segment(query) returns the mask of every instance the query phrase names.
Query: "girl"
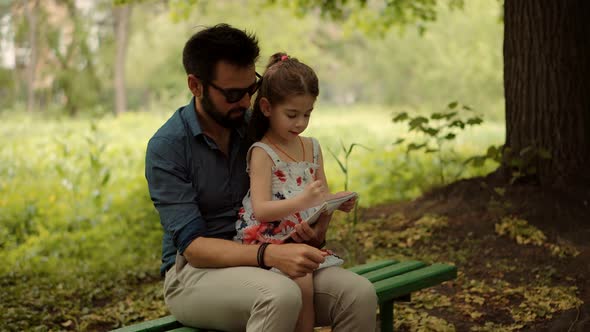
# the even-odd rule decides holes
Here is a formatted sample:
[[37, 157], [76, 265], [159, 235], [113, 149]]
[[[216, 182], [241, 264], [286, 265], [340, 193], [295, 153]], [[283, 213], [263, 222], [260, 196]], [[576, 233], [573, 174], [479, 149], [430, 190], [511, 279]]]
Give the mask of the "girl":
[[[258, 142], [252, 145], [247, 156], [250, 179], [250, 190], [243, 200], [243, 205], [236, 225], [237, 233], [235, 240], [246, 244], [266, 243], [281, 244], [291, 234], [291, 239], [297, 242], [303, 241], [294, 231], [296, 226], [313, 214], [324, 201], [347, 193], [329, 194], [320, 147], [316, 139], [300, 136], [308, 125], [315, 101], [319, 93], [318, 78], [310, 67], [283, 53], [275, 53], [270, 59], [255, 101], [249, 128], [251, 136]], [[297, 325], [296, 331], [312, 331], [314, 323], [313, 292], [313, 275], [309, 274], [293, 280], [301, 287], [303, 304]], [[328, 251], [325, 262], [321, 264], [319, 268], [343, 264], [342, 260]], [[354, 200], [341, 205], [340, 209], [348, 213], [354, 205]]]

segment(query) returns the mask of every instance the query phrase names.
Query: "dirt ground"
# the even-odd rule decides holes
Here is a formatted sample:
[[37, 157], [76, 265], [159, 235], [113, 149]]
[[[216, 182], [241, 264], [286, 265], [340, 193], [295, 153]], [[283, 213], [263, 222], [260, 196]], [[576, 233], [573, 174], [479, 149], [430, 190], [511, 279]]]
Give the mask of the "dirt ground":
[[[360, 220], [369, 220], [368, 225], [359, 226], [363, 230], [375, 231], [374, 226], [379, 225], [380, 233], [390, 233], [391, 242], [406, 241], [411, 237], [396, 237], [395, 233], [408, 232], [424, 216], [435, 215], [445, 219], [444, 227], [432, 228], [424, 236], [418, 231], [411, 233], [415, 243], [393, 246], [387, 241], [387, 237], [366, 239], [359, 235], [358, 241], [368, 243], [377, 248], [390, 245], [389, 251], [381, 251], [381, 256], [393, 255], [400, 250], [402, 257], [415, 256], [420, 259], [450, 262], [458, 266], [459, 274], [457, 280], [443, 284], [417, 297], [417, 303], [395, 307], [411, 319], [396, 323], [400, 331], [421, 330], [444, 331], [448, 330], [469, 331], [590, 331], [590, 189], [566, 190], [548, 190], [534, 184], [522, 184], [509, 185], [495, 173], [486, 177], [462, 180], [445, 187], [434, 190], [413, 201], [384, 205], [362, 210]], [[500, 235], [497, 226], [504, 218], [511, 220], [525, 220], [528, 224], [541, 231], [545, 237], [535, 243], [534, 239], [537, 233], [523, 233], [519, 243], [514, 236]], [[433, 299], [429, 306], [427, 294], [432, 293]]]

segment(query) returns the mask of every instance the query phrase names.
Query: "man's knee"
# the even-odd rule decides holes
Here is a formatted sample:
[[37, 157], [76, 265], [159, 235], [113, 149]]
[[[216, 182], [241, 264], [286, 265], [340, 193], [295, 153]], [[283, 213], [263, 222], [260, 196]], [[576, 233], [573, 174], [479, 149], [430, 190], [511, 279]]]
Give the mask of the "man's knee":
[[263, 291], [264, 299], [263, 304], [270, 307], [268, 309], [280, 315], [284, 314], [287, 315], [292, 315], [293, 312], [299, 312], [302, 305], [302, 296], [300, 288], [291, 279], [285, 278], [284, 282], [274, 284], [273, 286], [270, 286]]
[[352, 286], [349, 291], [349, 295], [352, 303], [351, 304], [352, 306], [367, 307], [376, 307], [377, 303], [377, 298], [376, 294], [375, 289], [371, 282], [363, 277], [359, 277], [353, 288]]

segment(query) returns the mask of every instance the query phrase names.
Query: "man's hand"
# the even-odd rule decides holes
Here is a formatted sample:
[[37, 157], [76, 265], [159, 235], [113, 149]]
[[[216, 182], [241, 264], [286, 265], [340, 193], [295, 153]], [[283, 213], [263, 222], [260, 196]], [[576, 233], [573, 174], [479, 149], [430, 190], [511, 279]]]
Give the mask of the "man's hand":
[[292, 278], [302, 277], [309, 273], [313, 272], [324, 260], [327, 253], [305, 244], [283, 244], [279, 245], [270, 245], [266, 248], [264, 258], [265, 264], [274, 267], [278, 269]]

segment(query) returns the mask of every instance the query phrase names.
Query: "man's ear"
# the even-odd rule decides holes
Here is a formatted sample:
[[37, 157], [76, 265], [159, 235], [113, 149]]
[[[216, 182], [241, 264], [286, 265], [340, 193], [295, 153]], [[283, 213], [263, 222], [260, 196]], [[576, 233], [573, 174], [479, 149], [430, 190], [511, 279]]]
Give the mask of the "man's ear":
[[189, 89], [196, 98], [198, 98], [202, 96], [203, 92], [203, 85], [201, 81], [195, 75], [191, 74], [189, 74], [187, 78], [187, 81]]
[[260, 104], [260, 108], [264, 116], [269, 117], [271, 113], [271, 105], [268, 99], [264, 97], [262, 97], [259, 102]]

